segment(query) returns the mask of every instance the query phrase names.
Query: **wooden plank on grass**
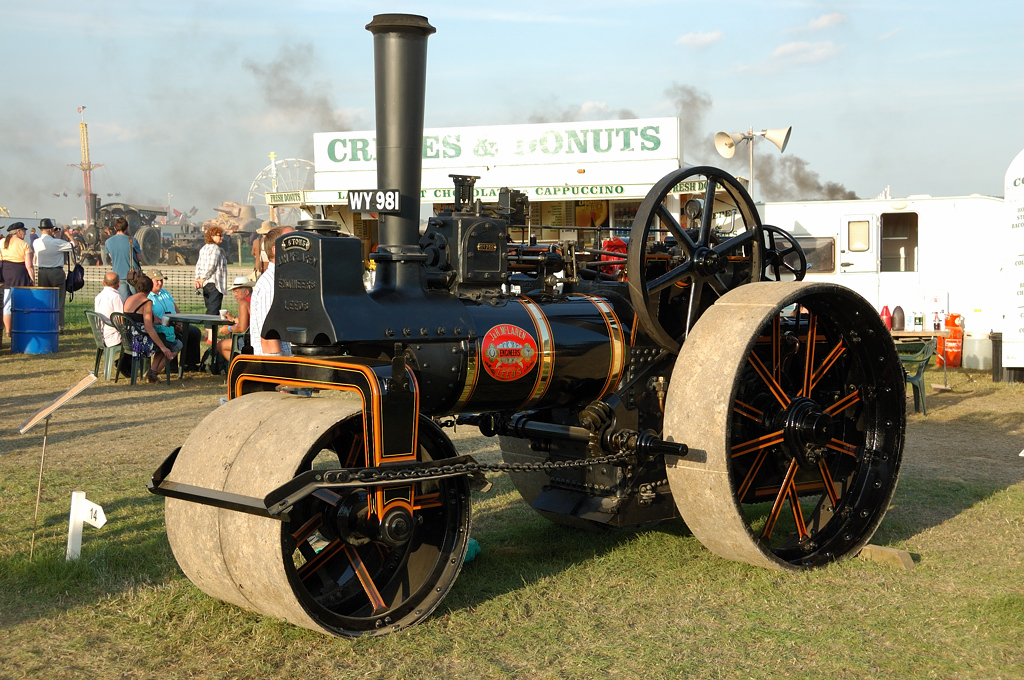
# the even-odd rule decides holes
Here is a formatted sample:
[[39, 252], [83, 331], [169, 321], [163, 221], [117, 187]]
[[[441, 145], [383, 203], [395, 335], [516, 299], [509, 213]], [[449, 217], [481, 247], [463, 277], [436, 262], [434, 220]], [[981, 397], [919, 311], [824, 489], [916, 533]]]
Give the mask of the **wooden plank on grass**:
[[869, 544], [864, 547], [858, 555], [862, 558], [885, 563], [908, 570], [912, 570], [915, 566], [912, 556], [908, 551]]

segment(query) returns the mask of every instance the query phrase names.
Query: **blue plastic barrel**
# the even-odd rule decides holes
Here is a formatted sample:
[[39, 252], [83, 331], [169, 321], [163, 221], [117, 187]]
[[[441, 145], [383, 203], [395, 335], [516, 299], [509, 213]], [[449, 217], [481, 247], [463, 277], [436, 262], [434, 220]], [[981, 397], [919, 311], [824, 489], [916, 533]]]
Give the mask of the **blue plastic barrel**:
[[60, 289], [55, 287], [34, 288], [26, 287], [14, 287], [11, 291], [12, 312], [11, 353], [41, 354], [58, 352], [59, 311]]

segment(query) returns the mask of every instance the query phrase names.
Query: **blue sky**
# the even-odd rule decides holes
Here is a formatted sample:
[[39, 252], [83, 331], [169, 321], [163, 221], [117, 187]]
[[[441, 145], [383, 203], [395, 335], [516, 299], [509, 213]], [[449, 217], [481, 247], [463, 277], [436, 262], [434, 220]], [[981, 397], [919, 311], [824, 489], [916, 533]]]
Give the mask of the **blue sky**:
[[730, 1], [536, 2], [495, 3], [322, 1], [137, 3], [121, 1], [18, 3], [8, 0], [0, 6], [4, 58], [0, 62], [0, 203], [17, 216], [49, 216], [64, 222], [84, 215], [80, 173], [67, 165], [80, 162], [77, 107], [84, 105], [90, 137], [95, 189], [138, 204], [159, 205], [200, 209], [197, 218], [210, 218], [222, 200], [244, 201], [254, 177], [269, 163], [268, 156], [311, 159], [313, 132], [373, 128], [372, 37], [363, 27], [379, 12], [424, 14], [438, 30], [429, 40], [426, 125], [430, 127], [681, 115], [686, 161], [716, 165], [746, 175], [746, 150], [729, 162], [716, 155], [711, 140], [715, 132], [794, 126], [785, 155], [762, 139], [755, 145], [756, 174], [758, 198], [801, 198], [785, 180], [799, 172], [810, 195], [830, 185], [870, 198], [889, 185], [894, 196], [983, 194], [1001, 195], [1005, 168], [1024, 145], [1024, 43], [1024, 2], [1004, 0], [973, 5], [949, 2], [766, 2]]

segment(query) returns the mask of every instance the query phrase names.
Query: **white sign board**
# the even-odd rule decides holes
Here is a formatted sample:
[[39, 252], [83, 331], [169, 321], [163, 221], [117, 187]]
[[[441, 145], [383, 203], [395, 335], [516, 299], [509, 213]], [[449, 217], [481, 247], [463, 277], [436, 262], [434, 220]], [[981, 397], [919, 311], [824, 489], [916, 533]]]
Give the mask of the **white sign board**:
[[81, 553], [83, 524], [87, 523], [98, 528], [104, 526], [106, 522], [105, 514], [101, 506], [91, 501], [87, 500], [85, 492], [75, 491], [72, 495], [72, 500], [69, 518], [69, 528], [66, 555], [66, 561], [77, 560]]
[[[423, 169], [444, 168], [456, 169], [478, 166], [493, 168], [503, 166], [602, 163], [626, 161], [677, 160], [681, 159], [679, 118], [659, 118], [446, 128], [426, 128], [423, 137]], [[314, 165], [317, 173], [334, 172], [370, 171], [376, 168], [376, 134], [374, 130], [314, 133]]]
[[1005, 176], [1004, 203], [1007, 219], [1006, 225], [1007, 231], [1004, 246], [1008, 258], [1004, 266], [1006, 299], [1003, 329], [1003, 366], [1011, 368], [1024, 367], [1024, 151], [1021, 151], [1011, 163]]

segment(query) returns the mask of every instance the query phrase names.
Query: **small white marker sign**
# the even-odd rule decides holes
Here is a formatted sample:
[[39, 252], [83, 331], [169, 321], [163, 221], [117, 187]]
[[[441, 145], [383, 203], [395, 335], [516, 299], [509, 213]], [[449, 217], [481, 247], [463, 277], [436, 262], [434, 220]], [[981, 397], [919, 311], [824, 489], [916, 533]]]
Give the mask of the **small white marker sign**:
[[69, 521], [69, 527], [66, 560], [71, 561], [79, 558], [81, 553], [82, 536], [83, 524], [87, 523], [97, 528], [103, 527], [107, 520], [101, 506], [86, 499], [85, 492], [73, 491]]

